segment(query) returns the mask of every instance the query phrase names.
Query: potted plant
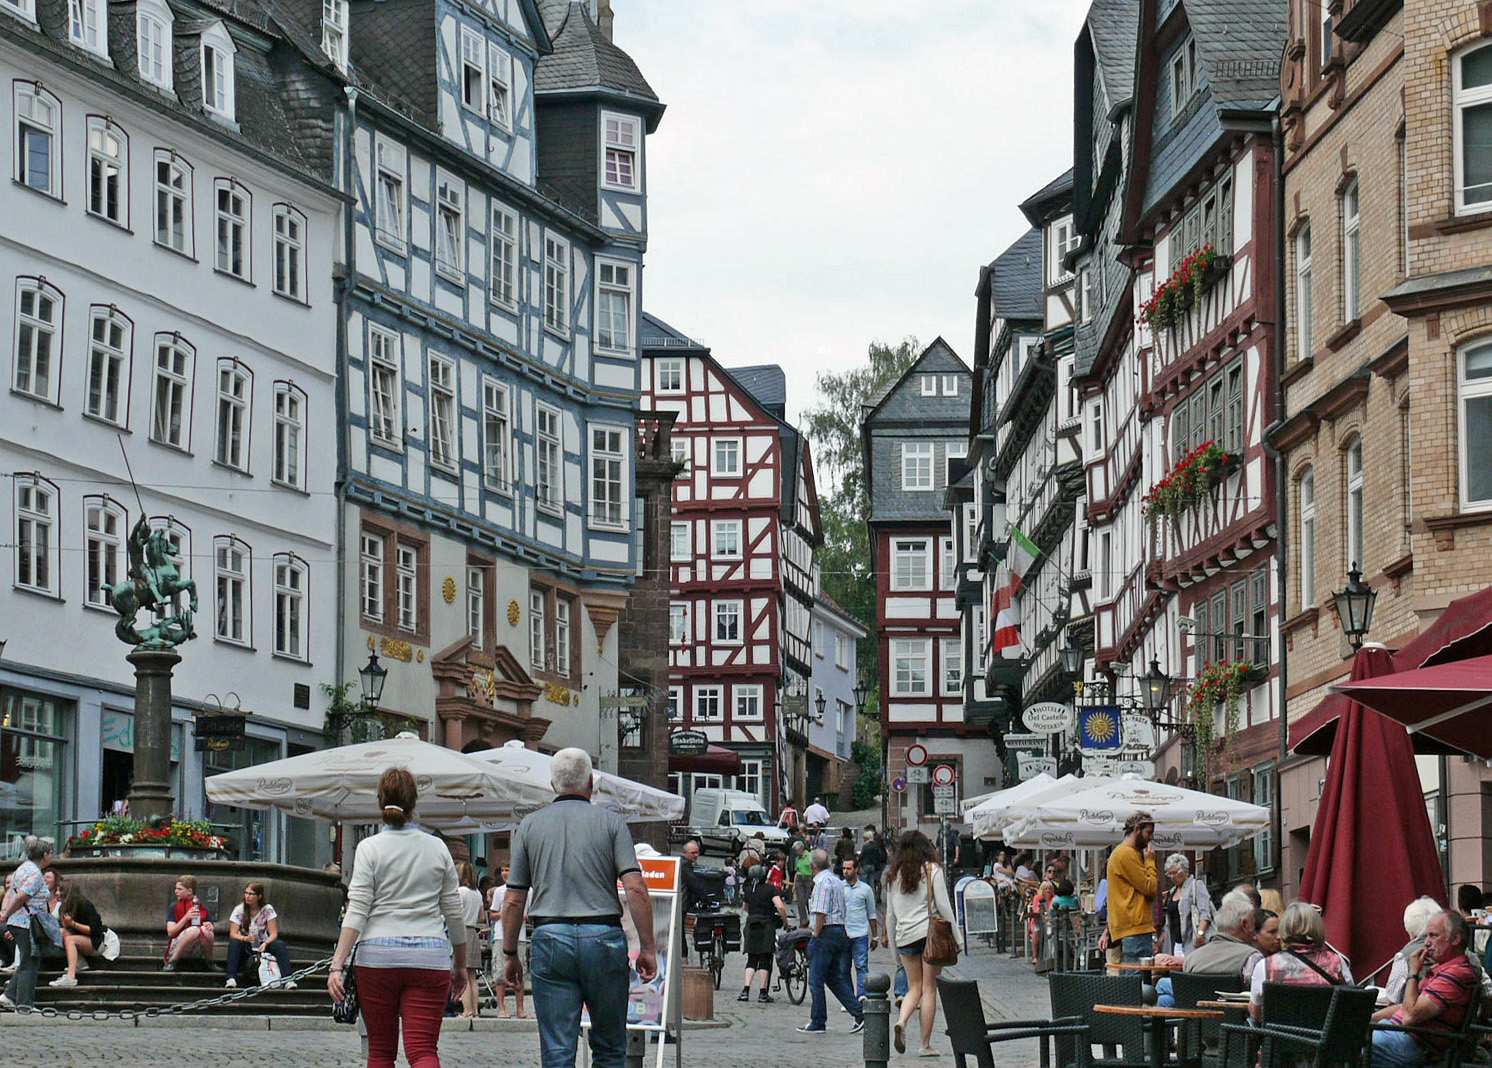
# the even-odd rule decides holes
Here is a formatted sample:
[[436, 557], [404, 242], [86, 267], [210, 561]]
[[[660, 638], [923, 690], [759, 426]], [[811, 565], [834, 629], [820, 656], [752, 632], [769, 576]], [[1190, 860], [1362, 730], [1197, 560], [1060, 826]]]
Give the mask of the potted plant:
[[91, 827], [68, 839], [66, 850], [70, 856], [174, 856], [211, 859], [220, 856], [226, 850], [226, 838], [216, 834], [206, 820], [189, 821], [172, 818], [152, 825], [145, 820], [124, 816], [112, 816], [101, 820]]

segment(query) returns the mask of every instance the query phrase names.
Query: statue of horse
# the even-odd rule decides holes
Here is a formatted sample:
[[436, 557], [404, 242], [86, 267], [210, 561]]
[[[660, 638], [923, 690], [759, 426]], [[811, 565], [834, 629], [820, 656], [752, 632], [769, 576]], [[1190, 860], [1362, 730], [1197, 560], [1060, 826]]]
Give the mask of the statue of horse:
[[[196, 637], [192, 617], [199, 607], [195, 581], [182, 579], [178, 565], [179, 551], [163, 531], [150, 527], [143, 515], [131, 531], [128, 541], [129, 577], [107, 589], [109, 601], [121, 617], [116, 626], [116, 636], [126, 644], [162, 648], [170, 648]], [[135, 626], [135, 619], [141, 608], [155, 612], [160, 618], [150, 626], [140, 629]], [[183, 608], [180, 601], [183, 592], [189, 596], [188, 607]]]

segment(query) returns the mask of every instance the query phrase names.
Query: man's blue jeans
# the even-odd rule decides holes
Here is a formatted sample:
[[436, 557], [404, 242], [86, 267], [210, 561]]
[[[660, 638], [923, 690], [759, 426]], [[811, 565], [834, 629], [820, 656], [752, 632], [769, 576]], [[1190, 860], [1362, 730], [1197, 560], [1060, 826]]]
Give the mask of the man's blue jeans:
[[861, 998], [865, 996], [864, 982], [868, 973], [869, 933], [849, 938], [855, 975], [855, 990], [857, 997]]
[[1417, 1068], [1427, 1064], [1426, 1052], [1411, 1035], [1402, 1032], [1376, 1031], [1371, 1032], [1372, 1043], [1369, 1060], [1370, 1068]]
[[825, 926], [821, 934], [809, 942], [809, 970], [808, 983], [811, 1000], [810, 1027], [819, 1028], [826, 1027], [827, 1013], [825, 987], [827, 982], [837, 998], [858, 1023], [862, 1018], [862, 1010], [849, 979], [852, 952], [850, 942], [842, 926]]
[[530, 948], [531, 984], [540, 1039], [542, 1068], [573, 1068], [577, 1053], [582, 1004], [588, 1008], [590, 1021], [590, 1048], [595, 1068], [624, 1068], [626, 1048], [626, 1016], [630, 977], [625, 934], [620, 927], [597, 924], [548, 923], [535, 927]]
[[1125, 936], [1121, 941], [1122, 962], [1136, 963], [1143, 957], [1153, 955], [1153, 934], [1147, 933]]

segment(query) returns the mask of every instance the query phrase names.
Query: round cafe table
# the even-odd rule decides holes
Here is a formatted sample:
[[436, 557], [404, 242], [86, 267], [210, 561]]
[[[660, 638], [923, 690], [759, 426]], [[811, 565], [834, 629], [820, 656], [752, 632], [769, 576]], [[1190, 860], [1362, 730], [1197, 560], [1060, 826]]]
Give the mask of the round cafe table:
[[1172, 1021], [1189, 1020], [1219, 1020], [1224, 1018], [1223, 1011], [1214, 1009], [1121, 1005], [1094, 1005], [1094, 1011], [1108, 1014], [1140, 1016], [1152, 1021], [1150, 1048], [1152, 1065], [1156, 1068], [1165, 1068], [1167, 1047], [1165, 1023]]

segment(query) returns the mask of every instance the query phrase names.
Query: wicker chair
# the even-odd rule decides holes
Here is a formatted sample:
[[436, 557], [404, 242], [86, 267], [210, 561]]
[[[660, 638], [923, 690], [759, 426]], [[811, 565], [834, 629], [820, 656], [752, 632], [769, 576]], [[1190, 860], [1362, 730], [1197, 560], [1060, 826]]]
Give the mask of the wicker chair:
[[1305, 1057], [1314, 1068], [1356, 1068], [1361, 1063], [1376, 1002], [1375, 990], [1341, 985], [1294, 984], [1264, 984], [1261, 1024], [1255, 1028], [1225, 1024], [1220, 1028], [1223, 1041], [1223, 1064], [1229, 1067], [1253, 1064], [1253, 1050], [1258, 1049], [1258, 1063], [1264, 1068], [1287, 1068]]
[[[1088, 1042], [1103, 1048], [1101, 1057], [1085, 1057], [1078, 1048], [1078, 1041], [1072, 1036], [1063, 1035], [1055, 1038], [1059, 1065], [1090, 1064], [1098, 1068], [1149, 1068], [1145, 1050], [1146, 1027], [1144, 1017], [1098, 1013], [1093, 1006], [1100, 1004], [1139, 1006], [1143, 1004], [1142, 983], [1139, 975], [1112, 977], [1099, 973], [1052, 973], [1048, 978], [1054, 1020], [1077, 1016], [1089, 1031]], [[1164, 1040], [1164, 1029], [1156, 1032]]]
[[[1179, 1008], [1196, 1008], [1201, 1000], [1214, 1000], [1219, 993], [1236, 993], [1246, 989], [1246, 983], [1241, 974], [1213, 974], [1176, 972], [1171, 975], [1174, 1003]], [[1217, 1050], [1220, 1039], [1220, 1021], [1187, 1021], [1178, 1028], [1178, 1059], [1184, 1064], [1201, 1064], [1208, 1049]]]
[[1078, 1057], [1073, 1061], [1060, 1061], [1062, 1068], [1071, 1064], [1086, 1068], [1091, 1063], [1082, 1056], [1089, 1048], [1086, 1028], [1077, 1018], [1027, 1021], [1010, 1021], [992, 1024], [986, 1022], [977, 983], [971, 980], [955, 980], [939, 976], [937, 983], [956, 1068], [968, 1068], [968, 1058], [972, 1057], [977, 1068], [994, 1068], [993, 1047], [995, 1043], [1019, 1040], [1040, 1039], [1040, 1068], [1051, 1066], [1050, 1043], [1054, 1037], [1063, 1036], [1077, 1047]]
[[[1441, 1068], [1460, 1068], [1468, 1064], [1487, 1063], [1479, 1059], [1482, 1039], [1489, 1029], [1477, 1025], [1481, 1012], [1484, 998], [1482, 986], [1478, 984], [1473, 987], [1460, 1030], [1454, 1033], [1455, 1041], [1439, 1060], [1429, 1062]], [[1415, 1026], [1384, 1023], [1372, 1024], [1372, 1030], [1399, 1031], [1415, 1035], [1437, 1036], [1444, 1039], [1448, 1032]]]

